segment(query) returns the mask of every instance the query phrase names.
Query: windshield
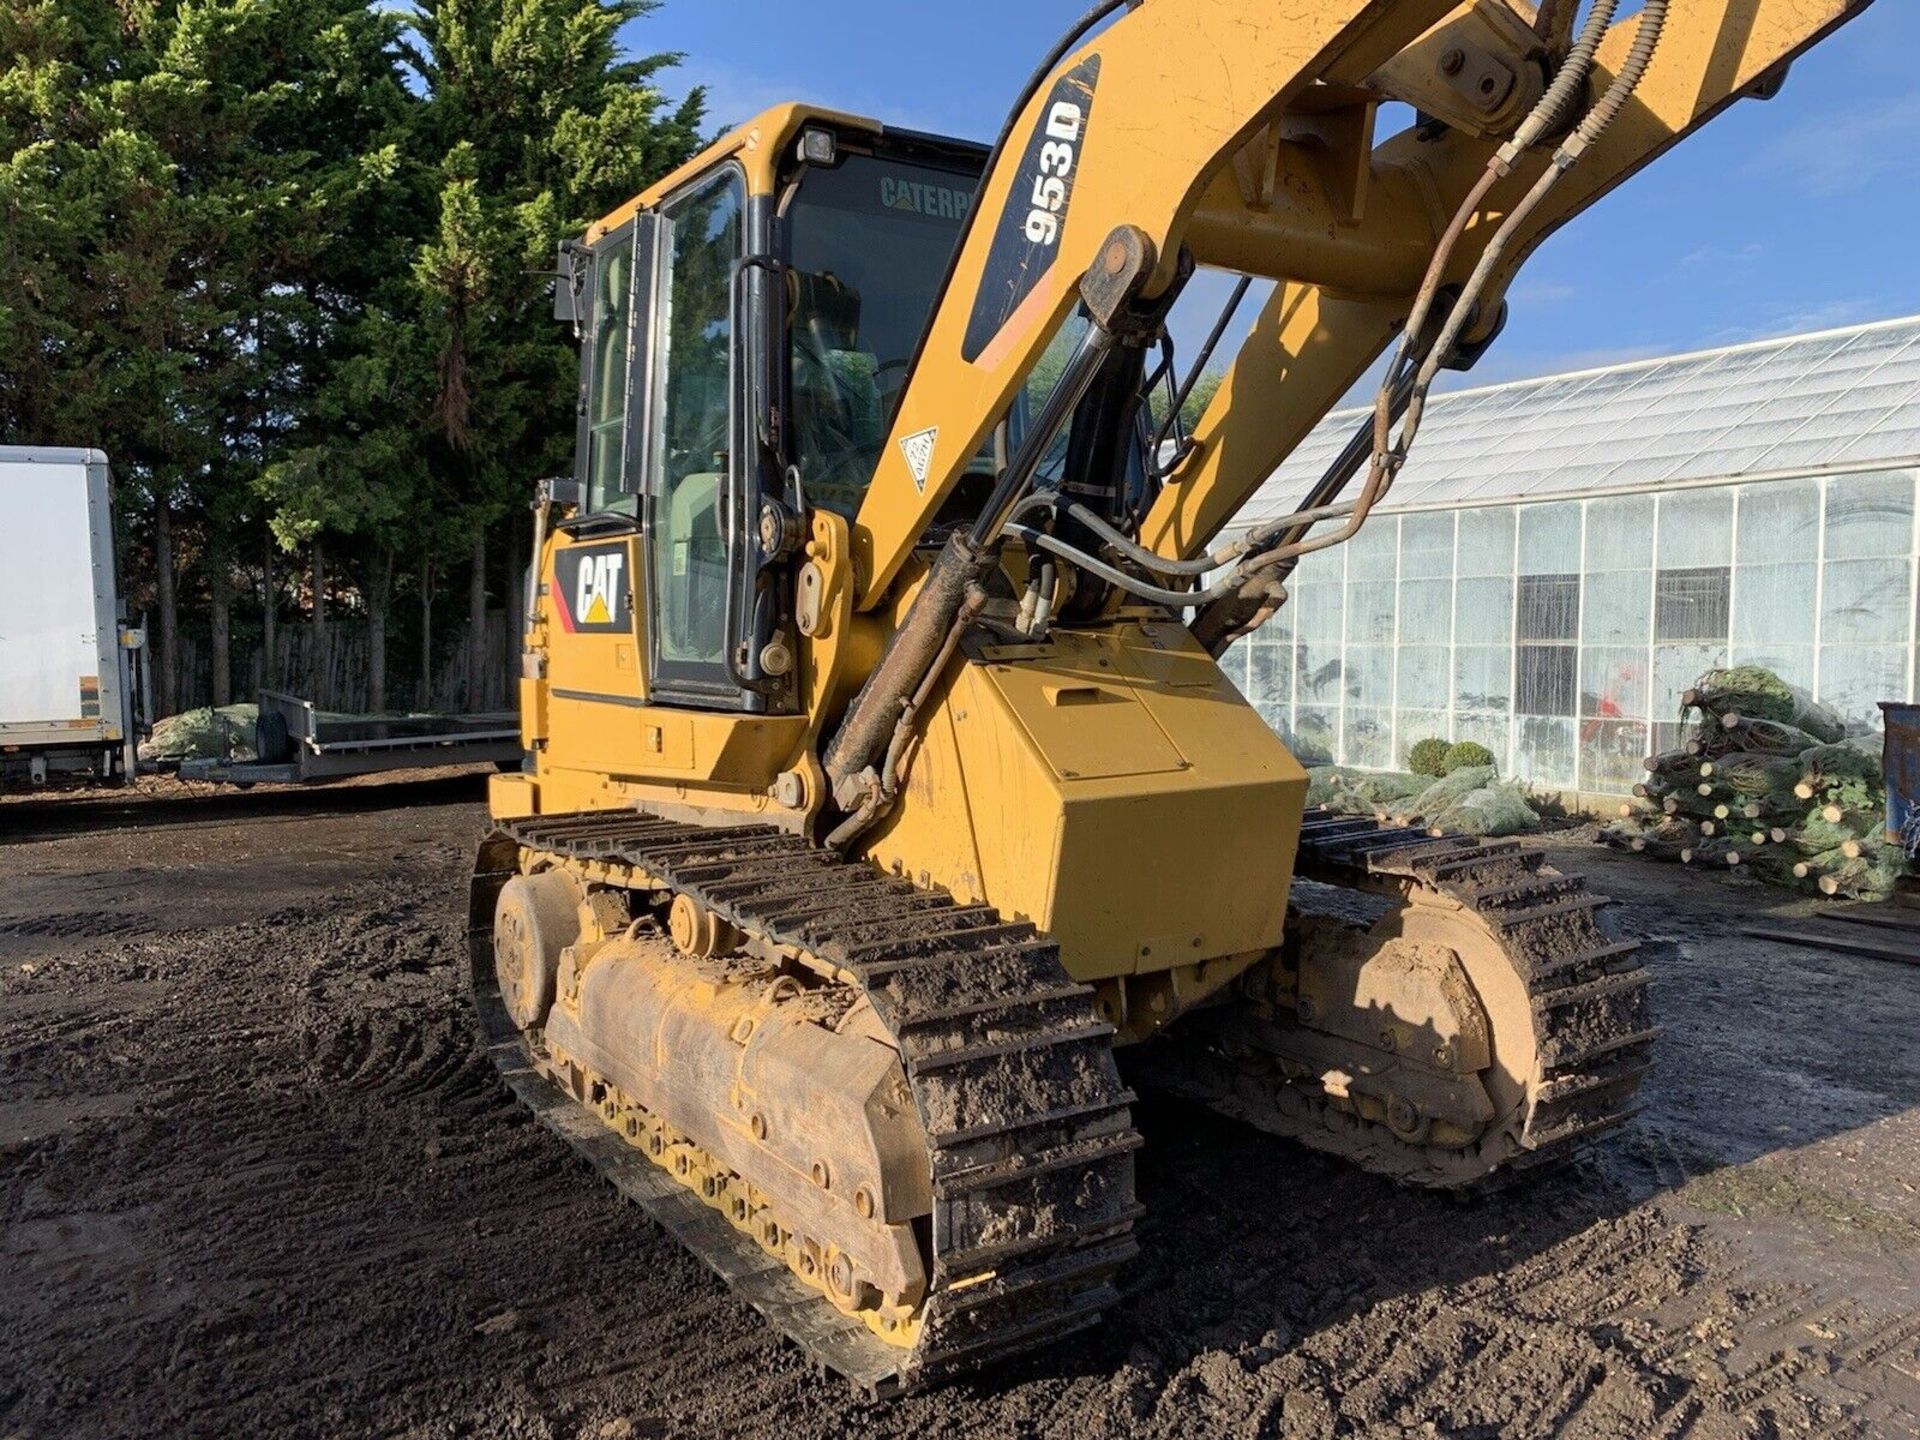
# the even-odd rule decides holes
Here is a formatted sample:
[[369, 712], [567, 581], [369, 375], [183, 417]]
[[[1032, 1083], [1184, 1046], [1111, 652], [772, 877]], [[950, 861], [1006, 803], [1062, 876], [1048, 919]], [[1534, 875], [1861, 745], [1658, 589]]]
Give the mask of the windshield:
[[794, 290], [791, 335], [794, 453], [809, 501], [850, 517], [856, 512], [879, 459], [912, 359], [972, 200], [976, 176], [968, 171], [852, 153], [833, 168], [807, 171], [788, 210]]

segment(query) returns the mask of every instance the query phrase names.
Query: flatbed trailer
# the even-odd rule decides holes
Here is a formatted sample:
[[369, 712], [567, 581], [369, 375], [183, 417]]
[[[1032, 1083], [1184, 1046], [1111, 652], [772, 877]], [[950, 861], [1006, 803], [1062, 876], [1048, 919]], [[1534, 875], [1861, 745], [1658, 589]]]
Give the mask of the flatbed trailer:
[[182, 761], [178, 772], [181, 778], [246, 786], [264, 783], [314, 783], [400, 770], [483, 763], [505, 766], [518, 763], [524, 754], [516, 712], [490, 712], [462, 715], [363, 715], [321, 711], [309, 700], [275, 691], [260, 692], [255, 761], [201, 758]]

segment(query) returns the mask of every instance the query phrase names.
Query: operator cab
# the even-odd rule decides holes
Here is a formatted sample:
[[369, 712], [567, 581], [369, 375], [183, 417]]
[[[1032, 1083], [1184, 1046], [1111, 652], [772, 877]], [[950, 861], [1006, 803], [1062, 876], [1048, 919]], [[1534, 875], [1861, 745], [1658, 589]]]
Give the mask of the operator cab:
[[740, 710], [785, 709], [778, 677], [761, 674], [760, 653], [783, 619], [758, 542], [760, 511], [770, 499], [792, 514], [815, 505], [851, 518], [865, 495], [986, 160], [986, 150], [964, 142], [814, 119], [779, 164], [771, 194], [757, 194], [742, 155], [724, 154], [645, 205], [618, 213], [563, 253], [557, 309], [574, 321], [583, 345], [575, 475], [584, 501], [571, 528], [583, 533], [640, 533], [651, 701]]
[[[635, 600], [646, 623], [648, 703], [784, 714], [797, 704], [784, 676], [766, 673], [766, 649], [791, 623], [790, 567], [760, 542], [764, 515], [799, 517], [816, 506], [853, 520], [867, 494], [988, 158], [984, 147], [791, 108], [769, 113], [743, 132], [785, 134], [777, 160], [734, 136], [589, 232], [587, 244], [564, 246], [556, 313], [572, 320], [583, 343], [575, 472], [583, 504], [566, 527], [578, 535], [640, 534]], [[948, 498], [929, 538], [977, 513], [1085, 322], [1075, 318]], [[1040, 478], [1057, 482], [1070, 461], [1070, 426], [1051, 449]]]

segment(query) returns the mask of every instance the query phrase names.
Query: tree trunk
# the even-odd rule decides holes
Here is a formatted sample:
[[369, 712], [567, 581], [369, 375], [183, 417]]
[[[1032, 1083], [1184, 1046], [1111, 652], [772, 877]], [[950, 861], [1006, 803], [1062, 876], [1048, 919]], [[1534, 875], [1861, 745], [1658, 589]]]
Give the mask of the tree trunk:
[[422, 557], [420, 585], [421, 617], [420, 668], [416, 707], [424, 712], [434, 709], [433, 683], [433, 636], [432, 631], [433, 567], [430, 557]]
[[365, 594], [368, 616], [369, 691], [369, 711], [383, 713], [387, 707], [387, 621], [394, 565], [394, 552], [389, 548], [384, 550], [377, 562], [372, 582]]
[[277, 582], [275, 570], [275, 554], [276, 542], [269, 534], [264, 551], [262, 589], [263, 637], [262, 686], [270, 689], [277, 687]]
[[311, 555], [311, 601], [308, 694], [304, 697], [325, 708], [329, 699], [319, 694], [320, 684], [327, 673], [326, 588], [327, 582], [324, 547], [317, 538], [313, 543]]
[[160, 613], [160, 662], [158, 668], [161, 711], [163, 715], [177, 714], [180, 708], [180, 683], [177, 641], [178, 622], [171, 512], [167, 498], [162, 494], [156, 498], [155, 533], [157, 599]]
[[467, 708], [472, 712], [484, 709], [486, 662], [486, 533], [483, 525], [475, 529], [472, 539], [471, 567], [469, 593], [468, 668]]
[[212, 674], [211, 679], [212, 704], [217, 707], [232, 704], [231, 665], [231, 606], [232, 596], [231, 575], [224, 550], [216, 546], [209, 554], [210, 617]]

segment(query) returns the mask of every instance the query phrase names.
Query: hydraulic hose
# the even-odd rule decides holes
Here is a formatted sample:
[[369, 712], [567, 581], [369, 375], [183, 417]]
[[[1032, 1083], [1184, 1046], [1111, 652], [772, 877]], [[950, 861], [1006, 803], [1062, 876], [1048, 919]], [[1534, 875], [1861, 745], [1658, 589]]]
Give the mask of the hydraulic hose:
[[1450, 352], [1466, 322], [1471, 300], [1481, 293], [1502, 260], [1515, 234], [1560, 179], [1604, 133], [1637, 87], [1660, 41], [1670, 0], [1646, 0], [1627, 56], [1611, 84], [1571, 135], [1559, 146], [1546, 170], [1504, 220], [1486, 246], [1434, 348], [1421, 368], [1396, 450], [1403, 457], [1421, 420], [1427, 393], [1441, 361]]
[[[1585, 23], [1550, 85], [1507, 143], [1501, 146], [1455, 213], [1436, 248], [1405, 325], [1397, 355], [1375, 396], [1375, 466], [1379, 465], [1391, 445], [1391, 395], [1403, 368], [1410, 373], [1418, 367], [1411, 349], [1425, 329], [1457, 242], [1493, 186], [1511, 170], [1513, 162], [1561, 119], [1583, 89], [1597, 51], [1616, 10], [1619, 0], [1596, 0]], [[1469, 285], [1451, 306], [1453, 315], [1472, 310], [1473, 295]], [[1426, 358], [1445, 361], [1448, 345], [1433, 345]]]
[[1006, 533], [1025, 542], [1030, 548], [1042, 550], [1067, 559], [1078, 568], [1107, 581], [1115, 586], [1150, 602], [1176, 607], [1205, 604], [1227, 592], [1216, 587], [1205, 591], [1177, 591], [1154, 585], [1082, 551], [1044, 531], [1017, 523], [1008, 525]]
[[[1363, 490], [1347, 523], [1334, 535], [1298, 542], [1292, 553], [1303, 554], [1351, 539], [1392, 484], [1405, 459], [1420, 422], [1432, 380], [1449, 357], [1514, 232], [1611, 119], [1639, 81], [1663, 23], [1668, 0], [1648, 0], [1633, 49], [1642, 58], [1623, 67], [1603, 100], [1587, 115], [1588, 122], [1599, 117], [1599, 128], [1588, 134], [1586, 121], [1561, 147], [1541, 179], [1505, 219], [1448, 313], [1441, 335], [1415, 369], [1411, 350], [1425, 328], [1456, 243], [1496, 182], [1509, 173], [1515, 160], [1558, 124], [1586, 82], [1599, 46], [1618, 7], [1618, 0], [1596, 0], [1565, 62], [1510, 140], [1498, 150], [1453, 217], [1436, 250], [1403, 331], [1401, 346], [1374, 399], [1374, 454]], [[1394, 393], [1411, 370], [1414, 380], [1397, 441], [1392, 434]]]
[[1091, 510], [1075, 502], [1059, 503], [1055, 493], [1038, 494], [1016, 510], [1013, 519], [1034, 509], [1060, 509], [1087, 527], [1095, 536], [1135, 563], [1159, 574], [1175, 576], [1199, 576], [1208, 574], [1263, 546], [1281, 530], [1347, 516], [1353, 508], [1352, 503], [1334, 504], [1295, 512], [1248, 533], [1242, 539], [1191, 560], [1173, 560], [1145, 548]]
[[[1663, 29], [1670, 0], [1647, 0], [1628, 56], [1607, 91], [1555, 153], [1541, 177], [1501, 223], [1445, 317], [1440, 333], [1423, 352], [1430, 318], [1455, 247], [1495, 184], [1510, 172], [1519, 155], [1559, 127], [1588, 80], [1596, 55], [1618, 9], [1618, 0], [1596, 0], [1566, 58], [1538, 102], [1492, 158], [1451, 219], [1436, 248], [1402, 331], [1401, 343], [1376, 392], [1372, 422], [1372, 456], [1365, 482], [1342, 527], [1324, 536], [1306, 537], [1302, 517], [1278, 522], [1286, 539], [1274, 548], [1254, 554], [1234, 568], [1243, 601], [1261, 593], [1252, 623], [1233, 624], [1223, 618], [1223, 638], [1253, 628], [1277, 609], [1278, 573], [1291, 560], [1344, 542], [1357, 533], [1404, 465], [1434, 377], [1451, 356], [1463, 329], [1475, 317], [1480, 298], [1518, 230], [1556, 182], [1613, 121], [1643, 77]], [[1397, 417], [1400, 421], [1399, 437], [1392, 434]]]

